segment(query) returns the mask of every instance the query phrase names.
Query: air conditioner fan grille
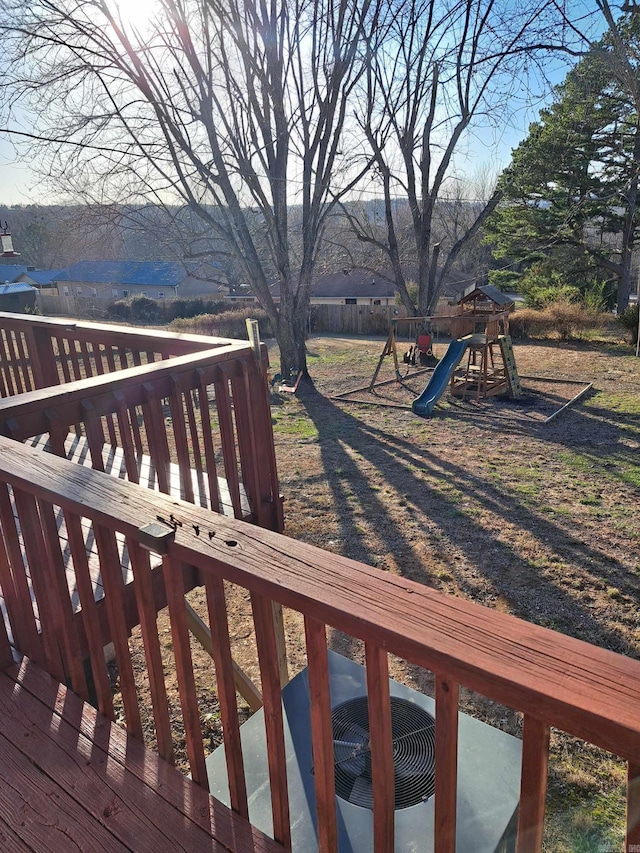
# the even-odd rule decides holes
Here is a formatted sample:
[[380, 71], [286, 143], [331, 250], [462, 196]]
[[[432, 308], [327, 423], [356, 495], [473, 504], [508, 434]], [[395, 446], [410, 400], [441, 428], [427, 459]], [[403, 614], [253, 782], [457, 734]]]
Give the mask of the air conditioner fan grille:
[[[419, 804], [433, 796], [435, 783], [435, 719], [421, 707], [407, 700], [391, 696], [391, 712], [395, 789], [395, 808], [400, 809]], [[336, 790], [337, 795], [353, 804], [369, 809], [373, 808], [371, 765], [369, 742], [368, 702], [366, 696], [352, 699], [337, 706], [332, 712]]]

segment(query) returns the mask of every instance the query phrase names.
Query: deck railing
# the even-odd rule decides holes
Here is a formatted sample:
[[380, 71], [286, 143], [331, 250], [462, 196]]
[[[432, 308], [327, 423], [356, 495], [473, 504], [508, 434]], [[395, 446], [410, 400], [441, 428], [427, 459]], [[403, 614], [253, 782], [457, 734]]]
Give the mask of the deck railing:
[[[375, 853], [392, 852], [394, 835], [393, 763], [388, 668], [389, 652], [434, 672], [436, 712], [435, 851], [453, 853], [456, 845], [457, 733], [460, 684], [524, 714], [523, 747], [517, 850], [521, 853], [541, 850], [550, 729], [551, 725], [621, 756], [629, 765], [627, 845], [640, 844], [639, 802], [640, 732], [640, 662], [605, 650], [287, 538], [277, 534], [73, 464], [0, 437], [0, 479], [4, 503], [10, 494], [23, 530], [37, 611], [36, 620], [21, 557], [13, 553], [16, 537], [13, 515], [0, 514], [6, 551], [0, 547], [0, 578], [16, 643], [61, 680], [69, 679], [77, 693], [88, 695], [78, 652], [85, 632], [100, 709], [111, 718], [114, 713], [80, 527], [82, 518], [89, 518], [96, 533], [100, 569], [107, 595], [109, 624], [116, 652], [127, 730], [141, 737], [140, 708], [121, 609], [122, 585], [115, 534], [125, 537], [131, 556], [159, 753], [171, 761], [172, 743], [155, 609], [150, 604], [150, 562], [143, 543], [161, 553], [190, 770], [195, 784], [207, 787], [205, 757], [183, 595], [185, 566], [196, 566], [204, 584], [209, 624], [214, 641], [215, 666], [232, 807], [248, 819], [247, 791], [232, 669], [225, 583], [249, 591], [262, 684], [274, 836], [288, 848], [290, 829], [281, 689], [272, 612], [274, 601], [302, 614], [311, 698], [310, 717], [319, 849], [328, 852], [338, 849], [326, 627], [330, 626], [364, 642], [370, 719]], [[54, 515], [62, 511], [82, 603], [82, 625], [73, 619]], [[139, 531], [146, 523], [172, 517], [175, 523], [151, 534]]]
[[[263, 348], [260, 361], [246, 342], [144, 331], [1, 314], [0, 347], [0, 373], [3, 397], [0, 401], [0, 433], [19, 441], [40, 437], [56, 455], [81, 457], [88, 450], [89, 463], [98, 471], [108, 466], [122, 477], [180, 497], [281, 531], [283, 523], [265, 378], [266, 352]], [[80, 441], [68, 440], [71, 433]]]

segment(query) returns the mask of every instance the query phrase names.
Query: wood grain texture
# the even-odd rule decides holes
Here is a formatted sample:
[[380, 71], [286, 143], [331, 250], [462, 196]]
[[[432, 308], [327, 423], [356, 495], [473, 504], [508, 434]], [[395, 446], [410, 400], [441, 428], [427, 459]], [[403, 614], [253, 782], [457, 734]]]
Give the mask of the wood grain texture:
[[640, 851], [640, 764], [635, 764], [629, 763], [627, 770], [626, 826], [625, 843], [625, 851], [632, 851], [635, 844], [635, 851]]
[[459, 685], [446, 676], [436, 673], [436, 696], [435, 793], [435, 815], [434, 819], [435, 837], [435, 849], [441, 853], [455, 853], [456, 847], [457, 764], [458, 754], [458, 719]]
[[[216, 679], [223, 731], [223, 735], [231, 806], [239, 814], [248, 819], [248, 807], [245, 774], [236, 696], [236, 684], [234, 664], [231, 653], [228, 621], [224, 585], [220, 579], [211, 577], [206, 580], [206, 595], [210, 626], [211, 654], [215, 663]], [[262, 706], [262, 698], [258, 693], [258, 700]]]
[[251, 599], [262, 686], [264, 716], [272, 810], [274, 834], [274, 838], [283, 844], [286, 849], [290, 849], [291, 839], [283, 716], [281, 697], [280, 672], [277, 662], [277, 644], [274, 630], [272, 602], [252, 592]]
[[338, 853], [338, 836], [336, 814], [334, 752], [329, 675], [325, 624], [306, 616], [304, 622], [308, 665], [309, 697], [313, 760], [313, 771], [316, 800], [318, 843], [319, 853]]
[[393, 853], [394, 848], [395, 818], [395, 780], [393, 756], [388, 664], [387, 651], [370, 643], [365, 643], [366, 672], [369, 718], [369, 730], [372, 773], [373, 805], [374, 853]]
[[209, 511], [148, 491], [0, 437], [0, 478], [32, 490], [37, 495], [136, 537], [141, 522], [175, 514], [184, 522], [170, 548], [171, 556], [205, 572], [212, 572], [352, 635], [385, 646], [394, 653], [424, 668], [448, 673], [455, 681], [518, 710], [532, 708], [549, 723], [640, 764], [640, 662], [461, 599], [448, 596], [413, 582], [321, 550], [258, 527], [215, 515], [215, 537], [195, 536], [192, 524], [206, 532], [214, 526]]
[[523, 744], [521, 778], [521, 791], [518, 818], [518, 834], [516, 846], [517, 853], [540, 853], [542, 844], [547, 783], [549, 742], [550, 730], [544, 722], [525, 713], [523, 729]]
[[193, 668], [184, 595], [184, 585], [182, 571], [182, 564], [164, 556], [163, 561], [163, 569], [175, 659], [179, 693], [191, 774], [194, 782], [208, 791], [208, 781]]
[[[203, 832], [195, 833], [193, 825], [234, 853], [276, 853], [283, 850], [281, 846], [264, 835], [193, 783], [189, 779], [144, 747], [142, 743], [127, 736], [121, 727], [112, 723], [49, 676], [39, 667], [26, 659], [20, 665], [8, 669], [6, 676], [46, 707], [52, 728], [57, 727], [61, 718], [77, 733], [86, 738], [92, 745], [92, 753], [101, 754], [116, 778], [123, 773], [131, 774], [140, 783], [145, 803], [160, 801], [159, 808], [163, 810], [162, 800], [176, 811], [166, 818], [189, 843], [194, 839], [194, 850], [198, 850], [197, 842]], [[90, 847], [85, 853], [93, 853]], [[217, 850], [212, 844], [210, 850]]]

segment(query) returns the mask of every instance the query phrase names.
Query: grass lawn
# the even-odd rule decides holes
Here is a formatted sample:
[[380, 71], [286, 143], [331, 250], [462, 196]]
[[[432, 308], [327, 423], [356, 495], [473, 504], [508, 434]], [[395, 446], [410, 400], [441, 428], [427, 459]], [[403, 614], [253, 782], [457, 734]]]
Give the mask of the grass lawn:
[[[640, 653], [640, 524], [640, 362], [627, 346], [595, 344], [515, 344], [516, 363], [522, 375], [593, 381], [591, 393], [548, 425], [543, 420], [577, 393], [581, 386], [523, 379], [524, 400], [517, 402], [495, 399], [461, 402], [445, 395], [429, 421], [415, 417], [410, 410], [352, 403], [331, 396], [368, 383], [382, 348], [383, 341], [314, 336], [309, 342], [309, 366], [315, 385], [302, 386], [297, 396], [274, 395], [273, 420], [288, 535], [627, 655]], [[600, 851], [621, 849], [624, 814], [625, 764], [594, 748], [554, 732], [552, 742], [546, 849], [556, 851]], [[520, 729], [519, 715], [465, 692], [465, 709], [516, 735]], [[393, 677], [429, 692], [431, 678], [406, 662], [392, 661]], [[380, 388], [381, 401], [410, 404], [412, 393], [395, 384]], [[333, 647], [358, 658], [362, 650], [349, 638], [334, 636]], [[408, 382], [418, 393], [427, 381], [423, 375]], [[387, 358], [380, 379], [392, 378], [392, 360]], [[288, 624], [292, 645], [299, 627], [293, 618]]]

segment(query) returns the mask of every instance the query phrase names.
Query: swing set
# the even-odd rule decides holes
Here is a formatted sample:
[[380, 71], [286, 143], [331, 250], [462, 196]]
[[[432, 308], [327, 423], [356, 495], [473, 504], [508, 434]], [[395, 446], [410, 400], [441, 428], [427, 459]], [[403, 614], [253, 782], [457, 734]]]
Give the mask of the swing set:
[[[396, 378], [387, 382], [397, 382], [404, 385], [404, 379], [402, 375], [399, 361], [397, 345], [397, 328], [399, 323], [424, 323], [430, 321], [431, 317], [409, 317], [405, 318], [392, 318], [390, 331], [371, 380], [367, 388], [368, 391], [373, 392], [377, 378], [386, 357], [393, 356]], [[415, 367], [419, 364], [423, 368], [434, 366], [437, 361], [432, 348], [433, 342], [432, 335], [424, 332], [417, 335], [416, 342], [403, 354], [403, 363]]]

